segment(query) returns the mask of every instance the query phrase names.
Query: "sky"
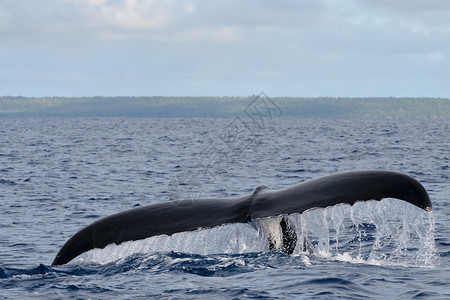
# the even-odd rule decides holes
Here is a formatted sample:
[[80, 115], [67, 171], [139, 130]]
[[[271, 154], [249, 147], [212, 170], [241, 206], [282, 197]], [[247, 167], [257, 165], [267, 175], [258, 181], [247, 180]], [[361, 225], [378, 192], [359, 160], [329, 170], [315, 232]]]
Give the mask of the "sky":
[[1, 0], [0, 5], [0, 95], [37, 97], [56, 96], [248, 96], [265, 92], [268, 96], [321, 97], [450, 97], [450, 0], [258, 0], [46, 0]]

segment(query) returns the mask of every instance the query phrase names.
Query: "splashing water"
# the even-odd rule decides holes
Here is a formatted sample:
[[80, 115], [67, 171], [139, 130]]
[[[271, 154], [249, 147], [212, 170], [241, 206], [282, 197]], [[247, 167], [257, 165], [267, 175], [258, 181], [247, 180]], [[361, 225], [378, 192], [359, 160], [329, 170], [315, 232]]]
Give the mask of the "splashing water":
[[92, 261], [97, 263], [104, 264], [119, 260], [135, 254], [142, 253], [174, 252], [205, 255], [218, 254], [236, 254], [245, 253], [264, 252], [268, 251], [268, 245], [266, 240], [262, 238], [261, 233], [250, 224], [245, 224], [239, 223], [191, 232], [183, 232], [174, 234], [170, 236], [162, 235], [148, 238], [143, 240], [126, 242], [119, 245], [111, 244], [103, 249], [93, 249], [80, 256], [80, 261]]
[[[309, 256], [342, 261], [387, 266], [434, 268], [437, 258], [434, 240], [435, 214], [426, 213], [406, 203], [392, 199], [380, 201], [359, 202], [352, 206], [344, 204], [322, 209], [313, 209], [302, 214], [294, 214], [287, 216], [297, 235], [297, 245], [293, 254], [302, 256], [305, 264], [310, 264]], [[260, 253], [269, 251], [269, 238], [278, 245], [282, 239], [280, 226], [281, 216], [244, 224], [233, 224], [191, 232], [178, 233], [171, 236], [163, 235], [132, 242], [126, 242], [119, 245], [112, 244], [103, 249], [94, 249], [82, 255], [75, 262], [89, 261], [103, 264], [121, 260], [135, 254], [142, 253], [174, 252], [205, 255], [222, 254]], [[311, 253], [305, 253], [302, 243], [306, 244]]]
[[435, 215], [431, 213], [426, 213], [415, 207], [394, 199], [388, 199], [380, 202], [374, 201], [356, 203], [355, 205], [340, 205], [323, 209], [315, 209], [302, 214], [290, 216], [298, 228], [299, 223], [301, 227], [300, 232], [308, 237], [314, 245], [316, 256], [351, 262], [390, 266], [417, 267], [434, 267], [437, 258], [434, 240], [434, 233]]

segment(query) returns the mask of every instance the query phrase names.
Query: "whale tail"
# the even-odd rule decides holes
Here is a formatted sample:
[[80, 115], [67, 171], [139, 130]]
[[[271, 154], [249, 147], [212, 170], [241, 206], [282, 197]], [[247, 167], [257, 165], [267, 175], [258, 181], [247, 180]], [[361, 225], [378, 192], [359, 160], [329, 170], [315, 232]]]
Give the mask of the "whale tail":
[[281, 221], [277, 225], [281, 231], [281, 239], [269, 238], [272, 249], [289, 253], [293, 252], [297, 243], [297, 237], [290, 224], [283, 216], [295, 213], [300, 213], [313, 208], [322, 208], [342, 203], [353, 205], [357, 201], [380, 200], [384, 198], [395, 198], [406, 201], [427, 211], [431, 210], [431, 201], [425, 189], [418, 181], [407, 175], [399, 173], [386, 171], [357, 171], [337, 174], [307, 181], [279, 191], [273, 191], [263, 186], [258, 188], [250, 195], [233, 199], [202, 199], [160, 203], [138, 208], [115, 214], [92, 223], [77, 233], [65, 243], [56, 256], [52, 264], [59, 265], [67, 263], [82, 253], [95, 248], [102, 248], [111, 243], [119, 244], [126, 241], [133, 241], [164, 234], [171, 235], [178, 232], [191, 231], [233, 223], [243, 223], [251, 221], [281, 216]]

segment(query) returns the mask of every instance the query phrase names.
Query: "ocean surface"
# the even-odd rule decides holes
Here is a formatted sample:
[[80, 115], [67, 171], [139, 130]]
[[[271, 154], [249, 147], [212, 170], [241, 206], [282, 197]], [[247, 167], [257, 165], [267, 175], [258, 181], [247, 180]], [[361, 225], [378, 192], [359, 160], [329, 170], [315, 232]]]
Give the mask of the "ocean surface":
[[[318, 120], [265, 118], [207, 119], [67, 118], [0, 118], [0, 299], [32, 298], [47, 299], [203, 299], [284, 299], [288, 298], [311, 299], [450, 299], [450, 120]], [[249, 194], [259, 185], [266, 185], [273, 189], [281, 189], [306, 180], [339, 172], [364, 169], [394, 170], [411, 175], [425, 186], [434, 205], [430, 214], [401, 200], [389, 199], [317, 209], [289, 216], [298, 231], [310, 240], [314, 250], [305, 254], [298, 249], [291, 255], [270, 251], [268, 242], [252, 224], [233, 224], [204, 230], [157, 237], [89, 251], [63, 266], [51, 266], [54, 257], [63, 244], [81, 228], [105, 216], [136, 207], [165, 201], [204, 198], [236, 197]]]

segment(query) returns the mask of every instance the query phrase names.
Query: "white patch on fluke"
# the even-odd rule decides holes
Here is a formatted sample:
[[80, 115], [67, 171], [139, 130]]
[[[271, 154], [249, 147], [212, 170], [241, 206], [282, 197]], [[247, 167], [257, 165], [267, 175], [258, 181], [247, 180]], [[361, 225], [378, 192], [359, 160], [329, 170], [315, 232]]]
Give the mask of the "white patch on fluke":
[[281, 249], [283, 243], [282, 238], [282, 230], [280, 224], [282, 217], [275, 217], [271, 218], [268, 218], [262, 219], [255, 221], [257, 228], [261, 231], [263, 235], [266, 239], [270, 240], [275, 249]]

